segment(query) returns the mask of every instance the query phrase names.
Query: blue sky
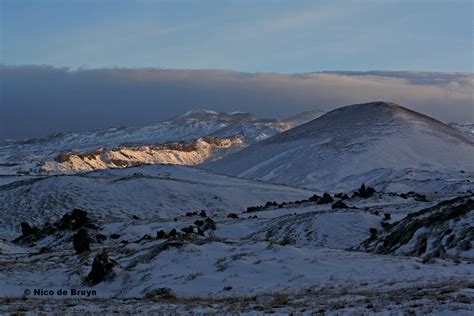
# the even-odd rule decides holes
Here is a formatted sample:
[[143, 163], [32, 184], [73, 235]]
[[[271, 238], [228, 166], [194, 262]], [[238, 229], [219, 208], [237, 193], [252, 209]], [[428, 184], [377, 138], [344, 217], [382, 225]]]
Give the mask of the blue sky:
[[2, 63], [9, 65], [44, 64], [57, 66], [94, 68], [105, 67], [156, 67], [186, 69], [229, 69], [247, 72], [279, 72], [290, 73], [329, 70], [408, 70], [472, 72], [473, 43], [473, 1], [446, 0], [374, 1], [189, 1], [116, 0], [112, 1], [74, 0], [0, 0], [1, 6]]

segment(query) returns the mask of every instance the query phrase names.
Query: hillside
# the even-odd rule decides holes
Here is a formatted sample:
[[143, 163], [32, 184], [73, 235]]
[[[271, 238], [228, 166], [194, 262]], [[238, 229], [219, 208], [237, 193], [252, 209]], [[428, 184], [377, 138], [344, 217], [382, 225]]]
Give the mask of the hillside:
[[[434, 190], [447, 188], [454, 174], [457, 182], [469, 185], [469, 176], [474, 169], [474, 142], [450, 126], [429, 117], [392, 103], [379, 102], [347, 106], [332, 111], [314, 120], [267, 139], [218, 161], [206, 164], [206, 168], [224, 174], [322, 190], [356, 188], [362, 181], [384, 190], [407, 188], [415, 183], [424, 182], [424, 190]], [[414, 181], [405, 184], [407, 179]], [[426, 182], [427, 178], [435, 182]]]

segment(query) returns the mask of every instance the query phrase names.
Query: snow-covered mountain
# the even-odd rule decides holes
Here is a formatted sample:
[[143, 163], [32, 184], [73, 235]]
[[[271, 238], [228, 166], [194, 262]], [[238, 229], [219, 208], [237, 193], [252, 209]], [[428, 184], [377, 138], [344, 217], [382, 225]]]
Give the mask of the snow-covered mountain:
[[298, 124], [302, 120], [271, 120], [257, 119], [253, 114], [241, 112], [222, 113], [206, 110], [193, 110], [158, 124], [137, 128], [125, 127], [78, 133], [60, 133], [45, 138], [20, 141], [0, 141], [0, 174], [59, 172], [78, 172], [151, 163], [164, 163], [192, 165], [211, 159], [215, 159], [286, 130]]
[[[459, 181], [470, 185], [474, 169], [474, 142], [455, 129], [434, 119], [392, 103], [378, 102], [347, 106], [332, 111], [312, 121], [272, 137], [222, 159], [205, 165], [208, 169], [221, 173], [242, 177], [317, 189], [342, 189], [353, 188], [363, 181], [379, 188], [399, 190], [402, 182], [408, 179], [413, 179], [423, 184], [423, 190], [437, 189], [441, 186], [447, 186], [453, 173], [463, 179]], [[445, 181], [435, 185], [432, 181]]]

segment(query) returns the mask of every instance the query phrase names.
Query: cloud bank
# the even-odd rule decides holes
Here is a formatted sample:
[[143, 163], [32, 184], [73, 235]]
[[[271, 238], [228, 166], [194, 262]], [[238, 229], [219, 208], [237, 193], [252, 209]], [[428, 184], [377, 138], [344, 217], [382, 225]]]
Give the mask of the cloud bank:
[[38, 138], [55, 132], [88, 130], [117, 126], [137, 126], [151, 124], [180, 114], [191, 109], [202, 108], [223, 112], [234, 111], [249, 111], [261, 117], [285, 117], [297, 112], [315, 109], [330, 110], [344, 105], [378, 100], [391, 101], [446, 122], [456, 121], [465, 122], [474, 121], [474, 75], [461, 73], [394, 72], [386, 71], [356, 72], [325, 72], [301, 74], [258, 73], [253, 74], [219, 70], [172, 70], [151, 68], [133, 69], [114, 68], [110, 69], [85, 69], [74, 70], [44, 66], [1, 66], [0, 71], [0, 139]]

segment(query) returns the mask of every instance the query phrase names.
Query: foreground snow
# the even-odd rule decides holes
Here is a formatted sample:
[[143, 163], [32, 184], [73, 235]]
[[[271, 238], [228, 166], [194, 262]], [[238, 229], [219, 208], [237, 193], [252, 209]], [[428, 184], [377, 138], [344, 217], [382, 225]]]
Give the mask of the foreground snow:
[[[444, 314], [473, 312], [474, 287], [474, 267], [470, 253], [456, 258], [434, 258], [427, 263], [422, 257], [364, 252], [351, 250], [371, 237], [370, 228], [383, 232], [382, 222], [403, 223], [409, 214], [438, 205], [442, 201], [453, 199], [458, 193], [442, 192], [428, 194], [425, 200], [380, 191], [368, 198], [353, 196], [343, 199], [347, 207], [332, 209], [332, 203], [321, 204], [308, 200], [315, 192], [218, 175], [189, 167], [154, 165], [76, 175], [47, 177], [11, 182], [0, 187], [0, 198], [2, 202], [2, 220], [0, 266], [1, 312], [26, 310], [62, 312], [118, 312], [122, 313], [155, 312], [202, 313], [243, 312], [256, 313], [325, 312], [329, 314], [379, 313], [384, 314], [410, 312]], [[86, 230], [93, 240], [90, 251], [77, 254], [72, 245], [73, 230], [56, 230], [33, 242], [11, 243], [12, 239], [20, 235], [19, 222], [26, 221], [39, 228], [46, 222], [53, 223], [76, 206], [86, 211], [95, 224]], [[94, 258], [105, 250], [114, 265], [112, 274], [95, 286], [87, 280]], [[203, 234], [185, 234], [175, 237], [156, 238], [158, 231], [168, 232], [195, 225], [204, 216], [212, 218], [217, 228], [205, 230]], [[57, 295], [56, 290], [71, 290], [96, 291], [90, 296]], [[264, 204], [269, 201], [276, 202], [258, 211], [246, 212], [246, 207]], [[33, 295], [34, 289], [54, 290], [53, 297]], [[96, 239], [100, 234], [106, 238], [99, 243]], [[465, 199], [473, 195], [464, 191]], [[289, 202], [279, 207], [279, 202]]]

